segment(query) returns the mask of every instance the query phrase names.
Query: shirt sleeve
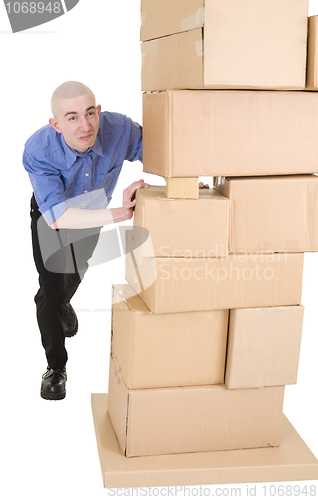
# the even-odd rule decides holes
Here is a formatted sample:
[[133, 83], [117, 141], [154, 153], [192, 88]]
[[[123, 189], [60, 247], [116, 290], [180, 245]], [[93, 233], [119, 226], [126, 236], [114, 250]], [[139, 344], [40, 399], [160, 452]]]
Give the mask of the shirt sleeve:
[[130, 136], [127, 150], [125, 159], [129, 161], [134, 161], [138, 160], [142, 162], [143, 160], [142, 134], [142, 126], [135, 122], [130, 119]]
[[48, 162], [37, 160], [32, 154], [25, 149], [23, 155], [23, 164], [25, 169], [28, 173], [34, 192], [35, 198], [39, 207], [39, 210], [42, 214], [48, 225], [51, 225], [59, 216], [63, 214], [68, 206], [64, 194], [64, 186], [59, 172], [54, 169]]

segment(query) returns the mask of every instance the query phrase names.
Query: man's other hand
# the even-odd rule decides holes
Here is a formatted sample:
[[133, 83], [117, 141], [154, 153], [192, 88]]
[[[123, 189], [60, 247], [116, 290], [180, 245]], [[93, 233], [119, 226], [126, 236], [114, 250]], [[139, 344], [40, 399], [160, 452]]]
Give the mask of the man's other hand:
[[204, 184], [203, 182], [199, 182], [199, 189], [209, 189], [209, 184]]
[[122, 208], [124, 211], [126, 219], [125, 220], [131, 219], [133, 215], [133, 208], [134, 208], [136, 204], [136, 200], [134, 196], [136, 192], [137, 189], [143, 188], [147, 188], [151, 185], [145, 183], [143, 179], [140, 180], [133, 183], [123, 191], [123, 203]]

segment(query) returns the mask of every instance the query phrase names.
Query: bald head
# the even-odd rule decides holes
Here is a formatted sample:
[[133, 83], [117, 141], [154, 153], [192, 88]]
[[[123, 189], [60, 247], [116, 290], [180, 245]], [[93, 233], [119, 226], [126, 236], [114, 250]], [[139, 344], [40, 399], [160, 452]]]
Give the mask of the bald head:
[[59, 86], [54, 92], [51, 99], [51, 105], [53, 116], [56, 117], [58, 116], [58, 105], [60, 100], [65, 99], [73, 99], [81, 96], [87, 94], [91, 94], [95, 102], [95, 97], [93, 93], [90, 88], [83, 84], [79, 82], [73, 81], [68, 81]]

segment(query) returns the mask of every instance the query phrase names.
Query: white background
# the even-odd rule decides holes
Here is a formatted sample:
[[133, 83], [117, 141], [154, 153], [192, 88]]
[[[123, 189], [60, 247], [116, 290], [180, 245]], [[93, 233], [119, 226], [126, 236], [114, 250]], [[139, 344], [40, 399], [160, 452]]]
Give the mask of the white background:
[[[142, 123], [142, 113], [140, 83], [139, 0], [80, 0], [79, 4], [65, 16], [26, 32], [12, 34], [3, 3], [0, 4], [1, 94], [0, 114], [1, 162], [0, 172], [1, 206], [1, 262], [0, 281], [2, 289], [1, 307], [2, 317], [0, 358], [1, 374], [1, 407], [0, 450], [2, 457], [0, 491], [5, 499], [22, 499], [27, 495], [31, 499], [106, 498], [107, 492], [103, 487], [90, 404], [91, 393], [107, 392], [110, 342], [110, 292], [112, 283], [124, 283], [124, 258], [93, 268], [88, 273], [72, 303], [78, 313], [80, 328], [76, 337], [66, 341], [69, 355], [67, 397], [58, 403], [40, 399], [40, 383], [46, 364], [35, 317], [35, 305], [33, 299], [38, 287], [30, 240], [29, 200], [33, 191], [21, 161], [25, 140], [36, 130], [48, 122], [50, 115], [50, 97], [55, 88], [66, 80], [79, 80], [91, 87], [103, 109], [121, 112]], [[284, 412], [313, 452], [318, 458], [318, 417], [317, 394], [318, 372], [317, 306], [318, 254], [306, 254], [305, 261], [302, 303], [306, 308], [297, 385], [286, 387]], [[141, 163], [125, 163], [111, 206], [120, 206], [122, 190], [134, 181], [143, 178], [151, 184], [163, 184], [163, 179], [149, 174], [143, 174]], [[318, 0], [309, 0], [310, 15], [318, 14]]]

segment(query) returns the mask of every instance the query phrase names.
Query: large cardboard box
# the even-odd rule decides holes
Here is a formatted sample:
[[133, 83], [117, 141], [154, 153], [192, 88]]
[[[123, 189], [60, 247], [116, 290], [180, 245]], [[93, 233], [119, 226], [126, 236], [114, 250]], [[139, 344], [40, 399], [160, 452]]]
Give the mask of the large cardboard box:
[[[318, 479], [318, 461], [284, 414], [282, 422], [281, 446], [236, 450], [203, 452], [148, 456], [129, 458], [122, 454], [111, 422], [107, 412], [108, 394], [92, 394], [91, 403], [104, 488], [110, 488], [115, 496], [114, 488], [149, 487], [155, 487], [162, 486], [166, 487], [162, 493], [169, 497], [171, 491], [177, 495], [181, 488], [189, 485], [212, 485], [217, 484], [295, 481]], [[188, 491], [184, 489], [184, 494], [188, 496]], [[199, 491], [195, 487], [194, 494]], [[239, 488], [236, 492], [244, 491]], [[171, 490], [172, 485], [176, 486]]]
[[284, 387], [275, 387], [256, 389], [228, 390], [224, 384], [219, 385], [133, 390], [127, 388], [120, 373], [111, 358], [110, 365], [108, 402], [108, 412], [123, 454], [127, 456], [138, 456], [220, 450], [224, 450], [276, 446], [280, 445]]
[[318, 169], [317, 139], [318, 135], [318, 100], [315, 92], [225, 91], [191, 91], [182, 90], [143, 94], [143, 171], [167, 177], [233, 176], [277, 175], [286, 174], [316, 173]]
[[294, 384], [297, 382], [297, 376], [304, 310], [303, 305], [283, 307], [235, 309], [230, 311], [229, 332], [227, 354], [225, 384], [230, 389], [235, 389]]
[[309, 16], [308, 31], [309, 31], [308, 36], [307, 68], [306, 90], [318, 90], [318, 16]]
[[154, 0], [142, 0], [141, 8], [142, 70], [142, 90], [149, 91], [172, 89], [230, 88], [259, 89], [305, 89], [307, 34], [308, 4], [307, 0]]
[[144, 245], [141, 250], [144, 255], [183, 257], [190, 254], [209, 255], [216, 257], [228, 255], [229, 208], [230, 204], [229, 200], [214, 189], [200, 189], [198, 200], [182, 199], [169, 199], [165, 197], [165, 187], [157, 186], [151, 186], [150, 188], [137, 191], [134, 219], [134, 228], [145, 228], [149, 232], [153, 247], [149, 245]]
[[229, 310], [224, 310], [162, 314], [152, 314], [130, 285], [113, 285], [112, 328], [111, 351], [112, 356], [128, 388], [133, 389], [213, 384], [224, 384], [225, 360], [227, 341]]
[[300, 304], [301, 300], [304, 253], [278, 253], [232, 254], [224, 258], [195, 257], [189, 258], [178, 258], [166, 257], [158, 258], [142, 257], [134, 239], [131, 231], [126, 231], [126, 271], [125, 278], [141, 297], [149, 309], [154, 313], [196, 311], [253, 307], [262, 307], [292, 305]]
[[216, 188], [224, 195], [231, 200], [230, 213], [230, 244], [229, 249], [230, 253], [263, 251], [280, 252], [305, 252], [318, 250], [318, 176], [312, 175], [296, 175], [290, 176], [245, 177], [235, 178], [214, 178]]

